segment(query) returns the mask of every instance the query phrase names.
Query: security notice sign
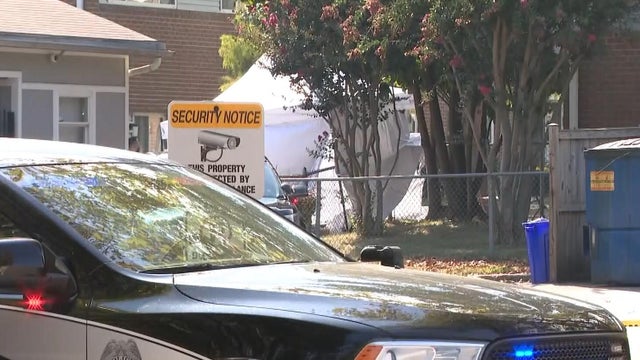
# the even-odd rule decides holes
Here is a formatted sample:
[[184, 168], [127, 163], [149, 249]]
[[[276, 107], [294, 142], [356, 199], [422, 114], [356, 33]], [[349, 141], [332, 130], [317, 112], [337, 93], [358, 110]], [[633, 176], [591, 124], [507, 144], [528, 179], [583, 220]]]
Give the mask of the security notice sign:
[[169, 131], [168, 158], [210, 175], [215, 178], [232, 186], [242, 192], [256, 198], [262, 197], [264, 190], [264, 142], [263, 109], [260, 103], [193, 102], [173, 101], [168, 106]]

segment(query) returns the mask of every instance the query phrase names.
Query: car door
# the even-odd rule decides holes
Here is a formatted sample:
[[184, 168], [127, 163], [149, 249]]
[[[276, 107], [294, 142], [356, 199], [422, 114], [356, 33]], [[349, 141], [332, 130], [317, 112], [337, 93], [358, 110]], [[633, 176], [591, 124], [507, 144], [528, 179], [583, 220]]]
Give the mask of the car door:
[[[86, 359], [86, 334], [87, 330], [86, 320], [43, 310], [41, 300], [36, 293], [26, 294], [24, 289], [6, 285], [0, 281], [0, 359], [21, 360], [34, 360], [38, 359], [63, 360]], [[29, 237], [28, 233], [19, 227], [0, 211], [0, 241], [4, 241], [18, 237]], [[3, 258], [3, 253], [0, 252], [0, 280], [8, 267], [9, 260]]]
[[[80, 319], [44, 312], [24, 309], [16, 306], [0, 305], [0, 327], [2, 331], [0, 338], [0, 359], [21, 360], [63, 360], [86, 359], [86, 322]], [[3, 298], [0, 302], [5, 303], [7, 298]]]
[[185, 349], [157, 339], [120, 328], [98, 323], [89, 322], [88, 327], [87, 343], [88, 359], [102, 360], [125, 359], [129, 360], [158, 359], [185, 360], [208, 359], [204, 357]]

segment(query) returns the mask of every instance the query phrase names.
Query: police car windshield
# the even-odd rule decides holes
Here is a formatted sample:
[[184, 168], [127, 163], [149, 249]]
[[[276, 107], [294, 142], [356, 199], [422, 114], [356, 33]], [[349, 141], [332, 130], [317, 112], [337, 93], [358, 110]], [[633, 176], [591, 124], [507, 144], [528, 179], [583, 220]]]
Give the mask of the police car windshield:
[[183, 167], [163, 164], [139, 164], [100, 163], [35, 166], [0, 169], [0, 173], [13, 181], [36, 198], [73, 227], [108, 258], [121, 266], [137, 271], [153, 272], [160, 269], [189, 268], [189, 264], [211, 263], [219, 267], [245, 266], [298, 261], [345, 261], [337, 253], [270, 210], [197, 172]]

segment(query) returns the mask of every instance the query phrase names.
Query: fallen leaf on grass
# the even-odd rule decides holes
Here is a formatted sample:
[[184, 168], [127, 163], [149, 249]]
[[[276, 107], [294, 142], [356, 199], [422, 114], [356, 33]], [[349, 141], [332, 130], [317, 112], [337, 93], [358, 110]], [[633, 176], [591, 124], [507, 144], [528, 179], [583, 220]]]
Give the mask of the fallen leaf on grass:
[[525, 274], [529, 272], [529, 267], [528, 263], [518, 260], [468, 260], [450, 259], [428, 258], [412, 258], [405, 261], [405, 267], [421, 270], [467, 276], [472, 275], [503, 274]]

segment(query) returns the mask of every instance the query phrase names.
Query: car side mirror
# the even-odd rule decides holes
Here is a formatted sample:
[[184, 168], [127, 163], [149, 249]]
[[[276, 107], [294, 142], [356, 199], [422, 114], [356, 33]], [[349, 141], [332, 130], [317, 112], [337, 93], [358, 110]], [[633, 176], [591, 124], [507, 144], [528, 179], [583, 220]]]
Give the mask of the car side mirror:
[[282, 185], [282, 188], [285, 193], [290, 196], [297, 197], [304, 197], [309, 195], [307, 187], [303, 184], [292, 184], [286, 183]]
[[404, 259], [400, 247], [396, 246], [368, 245], [363, 248], [360, 254], [360, 262], [380, 262], [381, 265], [399, 268], [404, 268]]
[[293, 189], [291, 185], [289, 184], [282, 184], [282, 186], [281, 187], [285, 194], [290, 195], [293, 193]]
[[309, 195], [307, 186], [303, 184], [298, 184], [293, 186], [293, 195], [299, 197], [305, 197]]
[[77, 285], [71, 272], [62, 259], [55, 256], [51, 251], [36, 240], [25, 238], [0, 239], [0, 303], [27, 308], [33, 310], [58, 311], [64, 312], [67, 307], [72, 304], [77, 295]]

